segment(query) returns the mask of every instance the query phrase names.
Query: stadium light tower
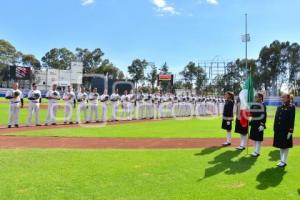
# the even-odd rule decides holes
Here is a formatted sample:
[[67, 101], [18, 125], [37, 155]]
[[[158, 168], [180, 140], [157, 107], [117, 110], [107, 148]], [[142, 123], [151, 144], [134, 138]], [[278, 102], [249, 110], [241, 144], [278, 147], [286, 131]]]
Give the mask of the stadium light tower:
[[245, 33], [246, 34], [242, 35], [242, 40], [245, 44], [245, 55], [246, 69], [248, 69], [248, 42], [250, 42], [250, 34], [248, 34], [248, 29], [247, 25], [248, 27], [247, 16], [247, 12], [245, 15]]

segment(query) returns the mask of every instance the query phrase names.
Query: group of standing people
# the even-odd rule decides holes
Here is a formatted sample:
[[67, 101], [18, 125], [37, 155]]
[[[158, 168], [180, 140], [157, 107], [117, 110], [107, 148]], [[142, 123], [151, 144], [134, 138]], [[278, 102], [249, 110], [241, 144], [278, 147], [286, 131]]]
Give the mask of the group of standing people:
[[[105, 89], [102, 95], [98, 93], [97, 88], [93, 88], [90, 92], [82, 86], [78, 92], [73, 91], [72, 86], [67, 86], [64, 92], [60, 93], [56, 84], [53, 84], [50, 90], [45, 94], [45, 98], [48, 99], [47, 118], [46, 116], [45, 125], [56, 125], [57, 112], [60, 106], [64, 108], [64, 124], [73, 124], [73, 112], [76, 112], [76, 123], [107, 122], [109, 117], [109, 103], [111, 106], [111, 121], [142, 119], [154, 119], [180, 117], [209, 116], [220, 116], [222, 112], [225, 102], [223, 98], [217, 97], [208, 97], [185, 94], [178, 95], [169, 93], [163, 94], [159, 92], [151, 93], [145, 93], [141, 92], [133, 93], [126, 90], [120, 95], [117, 88], [110, 96]], [[10, 102], [10, 114], [8, 128], [11, 128], [12, 126], [19, 127], [19, 110], [23, 105], [23, 96], [22, 91], [18, 88], [18, 83], [14, 83], [13, 88], [7, 91], [6, 97]], [[26, 122], [27, 127], [31, 125], [34, 117], [36, 126], [41, 126], [39, 113], [41, 105], [42, 97], [41, 91], [37, 89], [37, 85], [33, 82], [32, 87], [27, 96], [29, 102], [28, 115]]]
[[[240, 104], [238, 99], [235, 103], [234, 94], [231, 92], [225, 92], [225, 103], [223, 112], [222, 129], [226, 130], [227, 136], [226, 142], [221, 145], [226, 146], [231, 146], [232, 130], [232, 126], [234, 118], [234, 105], [237, 109], [236, 108], [235, 132], [241, 135], [240, 144], [236, 149], [242, 151], [246, 149], [248, 138], [249, 128], [250, 130], [249, 139], [254, 141], [254, 152], [250, 155], [253, 157], [259, 157], [261, 153], [261, 149], [262, 143], [264, 139], [264, 130], [266, 129], [267, 113], [267, 109], [264, 103], [264, 95], [261, 93], [256, 93], [255, 98], [255, 102], [250, 105], [249, 108], [248, 113], [244, 113], [249, 123], [244, 126], [242, 125], [240, 117], [241, 112], [239, 108]], [[277, 166], [280, 167], [284, 167], [287, 165], [287, 161], [289, 149], [293, 147], [293, 135], [295, 119], [295, 106], [293, 103], [291, 94], [285, 94], [281, 96], [282, 101], [282, 105], [278, 107], [276, 113], [274, 121], [274, 128], [273, 126], [274, 133], [273, 146], [280, 149], [280, 160]]]

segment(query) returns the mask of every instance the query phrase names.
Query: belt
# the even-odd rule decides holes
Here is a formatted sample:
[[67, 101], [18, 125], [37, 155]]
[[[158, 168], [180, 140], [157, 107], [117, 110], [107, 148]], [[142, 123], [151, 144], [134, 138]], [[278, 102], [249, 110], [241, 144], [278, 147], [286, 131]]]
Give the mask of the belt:
[[19, 101], [17, 102], [9, 102], [12, 104], [17, 104], [21, 102]]

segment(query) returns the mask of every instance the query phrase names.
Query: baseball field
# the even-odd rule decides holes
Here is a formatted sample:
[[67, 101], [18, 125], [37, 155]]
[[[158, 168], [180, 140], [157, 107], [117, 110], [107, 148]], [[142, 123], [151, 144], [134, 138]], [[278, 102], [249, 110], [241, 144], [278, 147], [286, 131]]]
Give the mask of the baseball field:
[[[258, 158], [253, 158], [247, 155], [247, 151], [240, 152], [233, 148], [238, 145], [238, 134], [234, 134], [234, 146], [226, 148], [219, 148], [226, 134], [220, 128], [221, 121], [219, 117], [213, 117], [186, 119], [168, 119], [149, 121], [118, 122], [105, 124], [93, 124], [88, 126], [74, 125], [63, 125], [44, 127], [22, 127], [18, 129], [7, 129], [8, 104], [5, 99], [0, 99], [0, 195], [0, 199], [105, 199], [132, 200], [199, 199], [300, 199], [300, 176], [298, 168], [300, 151], [299, 124], [300, 117], [296, 113], [295, 136], [295, 147], [290, 151], [288, 165], [285, 169], [275, 167], [279, 159], [279, 151], [271, 146], [272, 142], [272, 126], [276, 108], [268, 106], [268, 118], [262, 155]], [[27, 115], [26, 101], [25, 108], [21, 110], [20, 117], [21, 124], [25, 123]], [[40, 113], [41, 123], [46, 119], [46, 103], [45, 101]], [[63, 107], [59, 112], [59, 121], [63, 121]], [[251, 141], [249, 153], [253, 150]]]

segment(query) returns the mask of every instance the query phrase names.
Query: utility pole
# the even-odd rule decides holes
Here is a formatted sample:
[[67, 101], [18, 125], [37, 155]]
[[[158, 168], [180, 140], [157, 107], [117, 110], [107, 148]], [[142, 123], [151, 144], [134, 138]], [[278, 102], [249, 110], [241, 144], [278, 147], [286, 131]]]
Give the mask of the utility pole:
[[249, 70], [251, 69], [248, 69], [248, 42], [250, 42], [250, 34], [248, 32], [248, 18], [247, 20], [248, 16], [246, 12], [245, 17], [245, 33], [242, 37], [242, 40], [245, 44], [245, 61], [246, 69]]

